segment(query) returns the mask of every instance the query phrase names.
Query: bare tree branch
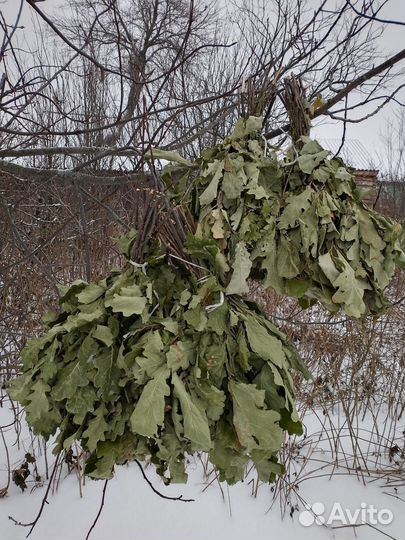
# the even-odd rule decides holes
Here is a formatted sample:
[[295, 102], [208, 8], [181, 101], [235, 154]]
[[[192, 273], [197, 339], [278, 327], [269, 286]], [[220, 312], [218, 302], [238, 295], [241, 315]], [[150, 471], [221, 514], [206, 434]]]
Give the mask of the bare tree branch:
[[53, 147], [40, 147], [28, 148], [6, 149], [0, 149], [0, 158], [9, 157], [18, 157], [41, 156], [66, 155], [66, 156], [95, 154], [99, 152], [103, 152], [103, 157], [108, 155], [123, 156], [131, 156], [140, 155], [141, 151], [136, 148], [118, 148], [113, 146], [111, 147], [99, 147], [95, 146], [91, 147], [80, 146], [74, 147], [62, 147], [57, 146]]
[[[402, 51], [391, 57], [381, 64], [372, 68], [351, 82], [344, 88], [338, 92], [324, 104], [317, 108], [312, 117], [315, 118], [325, 114], [336, 104], [347, 96], [351, 92], [360, 86], [360, 85], [392, 67], [405, 58], [405, 48]], [[265, 138], [270, 139], [281, 135], [289, 131], [289, 124], [286, 124], [282, 127], [265, 133]]]
[[353, 11], [359, 16], [367, 19], [385, 24], [389, 24], [405, 26], [405, 22], [389, 19], [383, 19], [378, 17], [373, 14], [372, 15], [368, 15], [365, 11], [360, 11], [354, 6], [352, 2], [348, 1], [348, 3]]
[[130, 180], [134, 182], [145, 179], [145, 173], [130, 173], [124, 172], [120, 175], [111, 175], [111, 176], [96, 174], [87, 174], [70, 170], [40, 168], [27, 167], [3, 160], [0, 160], [0, 171], [14, 176], [27, 181], [31, 180], [48, 182], [51, 181], [70, 182], [75, 181], [81, 183], [97, 183], [103, 185], [108, 185], [126, 183]]

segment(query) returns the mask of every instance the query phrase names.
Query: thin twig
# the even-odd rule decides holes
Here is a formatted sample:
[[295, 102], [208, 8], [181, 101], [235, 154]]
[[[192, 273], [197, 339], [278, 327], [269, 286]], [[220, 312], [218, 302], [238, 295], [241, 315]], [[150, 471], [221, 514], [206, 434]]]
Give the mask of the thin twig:
[[109, 480], [106, 480], [103, 487], [101, 504], [100, 505], [98, 512], [95, 519], [86, 536], [86, 540], [88, 540], [91, 533], [97, 523], [102, 511], [104, 504], [106, 491], [107, 485]]
[[60, 454], [58, 454], [56, 458], [55, 462], [49, 482], [43, 499], [41, 504], [40, 509], [36, 517], [32, 522], [28, 523], [22, 523], [15, 520], [12, 516], [8, 516], [10, 520], [14, 522], [17, 525], [25, 527], [31, 527], [26, 537], [27, 539], [31, 534], [39, 520], [42, 514], [45, 504], [49, 504], [47, 500], [52, 483], [54, 477], [59, 463]]
[[184, 499], [182, 494], [178, 497], [173, 497], [167, 496], [158, 491], [152, 484], [150, 480], [147, 477], [143, 468], [141, 464], [138, 460], [134, 459], [141, 471], [142, 475], [144, 479], [155, 494], [156, 494], [160, 497], [167, 500], [177, 501], [188, 502], [194, 502], [194, 499]]

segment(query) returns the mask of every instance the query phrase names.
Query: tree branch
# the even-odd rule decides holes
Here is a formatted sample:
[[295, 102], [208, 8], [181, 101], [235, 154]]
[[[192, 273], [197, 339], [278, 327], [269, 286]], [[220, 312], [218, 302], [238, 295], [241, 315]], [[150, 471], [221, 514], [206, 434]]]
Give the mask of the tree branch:
[[365, 18], [372, 21], [379, 22], [385, 24], [391, 24], [405, 26], [405, 22], [394, 20], [382, 19], [374, 15], [369, 15], [359, 10], [348, 0], [347, 1], [348, 4], [354, 12], [360, 17]]
[[108, 484], [108, 480], [105, 480], [104, 486], [103, 487], [101, 503], [98, 512], [94, 521], [86, 536], [86, 540], [88, 540], [90, 536], [92, 531], [97, 523], [102, 511], [104, 505], [105, 499], [106, 489]]
[[[35, 0], [25, 0], [37, 13], [58, 36], [73, 50], [80, 55], [88, 60], [102, 71], [108, 73], [115, 74], [134, 82], [132, 78], [125, 75], [125, 74], [109, 68], [106, 66], [100, 63], [92, 56], [86, 53], [82, 48], [78, 47], [67, 38], [59, 29], [47, 16], [41, 9], [35, 5]], [[104, 13], [110, 10], [111, 6], [109, 6], [102, 12]]]
[[[362, 75], [355, 79], [353, 81], [331, 98], [323, 105], [316, 110], [312, 117], [315, 118], [324, 114], [337, 103], [346, 97], [349, 93], [368, 80], [376, 76], [390, 68], [405, 58], [405, 49], [404, 49], [398, 53], [379, 65], [372, 68]], [[265, 138], [270, 139], [285, 134], [291, 128], [289, 123], [279, 128], [265, 133]]]
[[157, 490], [153, 485], [146, 475], [141, 463], [140, 464], [139, 460], [135, 459], [134, 461], [138, 466], [144, 479], [149, 486], [155, 494], [164, 499], [168, 500], [186, 502], [194, 502], [194, 499], [184, 499], [182, 495], [181, 495], [177, 497], [172, 497], [165, 495]]
[[72, 182], [73, 181], [80, 183], [97, 183], [101, 185], [109, 185], [123, 183], [127, 183], [129, 179], [134, 182], [144, 180], [149, 176], [144, 173], [138, 173], [124, 172], [120, 175], [111, 175], [111, 176], [92, 174], [88, 174], [69, 170], [57, 169], [42, 169], [24, 166], [9, 162], [5, 160], [0, 160], [0, 171], [17, 177], [23, 180], [52, 181]]
[[85, 146], [81, 147], [64, 147], [61, 146], [57, 147], [45, 147], [9, 149], [4, 149], [0, 150], [0, 158], [9, 157], [47, 156], [60, 155], [84, 155], [95, 154], [99, 152], [103, 152], [103, 157], [112, 155], [117, 156], [129, 156], [140, 155], [141, 151], [135, 148], [124, 148], [96, 146], [88, 147]]

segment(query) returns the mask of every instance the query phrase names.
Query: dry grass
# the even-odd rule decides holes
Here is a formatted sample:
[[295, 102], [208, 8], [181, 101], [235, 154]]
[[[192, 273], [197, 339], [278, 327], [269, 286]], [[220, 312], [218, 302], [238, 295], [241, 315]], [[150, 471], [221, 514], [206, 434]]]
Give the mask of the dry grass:
[[284, 332], [293, 340], [313, 374], [313, 381], [296, 380], [298, 406], [303, 422], [311, 426], [310, 436], [302, 438], [290, 437], [285, 444], [282, 457], [287, 469], [287, 475], [277, 481], [273, 494], [273, 499], [281, 504], [283, 511], [290, 511], [300, 502], [299, 487], [301, 483], [317, 476], [331, 477], [335, 474], [355, 474], [364, 483], [378, 479], [394, 495], [399, 487], [405, 486], [405, 305], [403, 298], [405, 291], [405, 275], [398, 273], [389, 291], [389, 296], [394, 304], [380, 320], [361, 323], [340, 316], [333, 316], [318, 307], [303, 312], [296, 301], [284, 298], [274, 293], [267, 293], [253, 286], [252, 295], [274, 322], [279, 324]]

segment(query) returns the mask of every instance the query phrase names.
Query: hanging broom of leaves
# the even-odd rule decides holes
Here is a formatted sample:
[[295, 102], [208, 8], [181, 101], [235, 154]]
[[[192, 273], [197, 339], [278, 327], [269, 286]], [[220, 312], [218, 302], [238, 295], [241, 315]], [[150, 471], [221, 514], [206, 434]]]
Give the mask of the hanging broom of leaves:
[[286, 434], [303, 432], [295, 408], [291, 370], [310, 376], [301, 359], [282, 333], [267, 320], [256, 305], [243, 299], [249, 277], [260, 278], [265, 286], [300, 298], [304, 306], [319, 299], [330, 310], [344, 309], [350, 316], [381, 313], [387, 304], [383, 292], [398, 265], [404, 263], [400, 227], [363, 205], [349, 172], [340, 160], [328, 160], [327, 153], [314, 141], [304, 139], [301, 151], [290, 150], [282, 159], [268, 152], [260, 136], [261, 118], [240, 119], [233, 134], [220, 145], [206, 151], [194, 165], [175, 153], [153, 151], [153, 159], [165, 158], [173, 162], [164, 171], [161, 180], [153, 176], [153, 187], [143, 188], [144, 208], [129, 235], [118, 242], [128, 260], [125, 268], [114, 270], [106, 278], [90, 283], [79, 280], [62, 291], [60, 313], [45, 317], [46, 334], [29, 342], [23, 351], [23, 374], [11, 383], [10, 395], [25, 407], [27, 419], [36, 434], [48, 438], [56, 433], [56, 454], [77, 440], [90, 455], [84, 472], [94, 478], [111, 478], [115, 466], [133, 460], [150, 460], [165, 482], [186, 482], [187, 456], [204, 450], [218, 471], [220, 479], [232, 483], [242, 480], [247, 462], [252, 461], [261, 480], [271, 483], [284, 469], [276, 457]]
[[[190, 190], [187, 202], [193, 209], [197, 223], [196, 238], [211, 239], [226, 259], [224, 282], [228, 294], [242, 294], [248, 291], [247, 279], [251, 277], [261, 280], [264, 287], [299, 298], [303, 308], [318, 301], [333, 313], [341, 309], [349, 316], [358, 318], [370, 314], [376, 316], [381, 315], [389, 305], [384, 293], [395, 272], [396, 267], [405, 268], [403, 233], [400, 225], [376, 212], [363, 203], [350, 171], [339, 158], [329, 159], [329, 152], [307, 137], [301, 137], [301, 149], [291, 148], [285, 153], [269, 151], [261, 137], [261, 118], [251, 117], [239, 120], [234, 133], [221, 144], [204, 152], [196, 164], [167, 167], [163, 177], [174, 200], [182, 200], [185, 186], [189, 182]], [[180, 174], [180, 181], [173, 181]]]
[[286, 433], [302, 433], [302, 427], [295, 409], [291, 369], [301, 371], [306, 378], [309, 374], [297, 353], [281, 332], [265, 318], [257, 306], [234, 296], [227, 296], [215, 273], [224, 274], [227, 261], [214, 243], [195, 239], [195, 223], [190, 213], [164, 199], [161, 185], [155, 177], [153, 187], [143, 188], [144, 211], [138, 213], [136, 226], [142, 230], [142, 237], [134, 230], [117, 242], [129, 261], [123, 270], [117, 269], [103, 279], [89, 284], [80, 280], [61, 290], [61, 313], [45, 316], [46, 334], [30, 341], [22, 352], [23, 366], [21, 376], [10, 383], [10, 395], [24, 406], [28, 422], [35, 434], [48, 438], [57, 433], [54, 453], [69, 449], [75, 440], [90, 454], [84, 472], [93, 478], [111, 478], [115, 466], [135, 459], [152, 461], [165, 482], [185, 482], [187, 457], [199, 451], [207, 451], [222, 480], [233, 483], [243, 478], [246, 464], [252, 459], [261, 480], [269, 482], [284, 470], [276, 458]]

